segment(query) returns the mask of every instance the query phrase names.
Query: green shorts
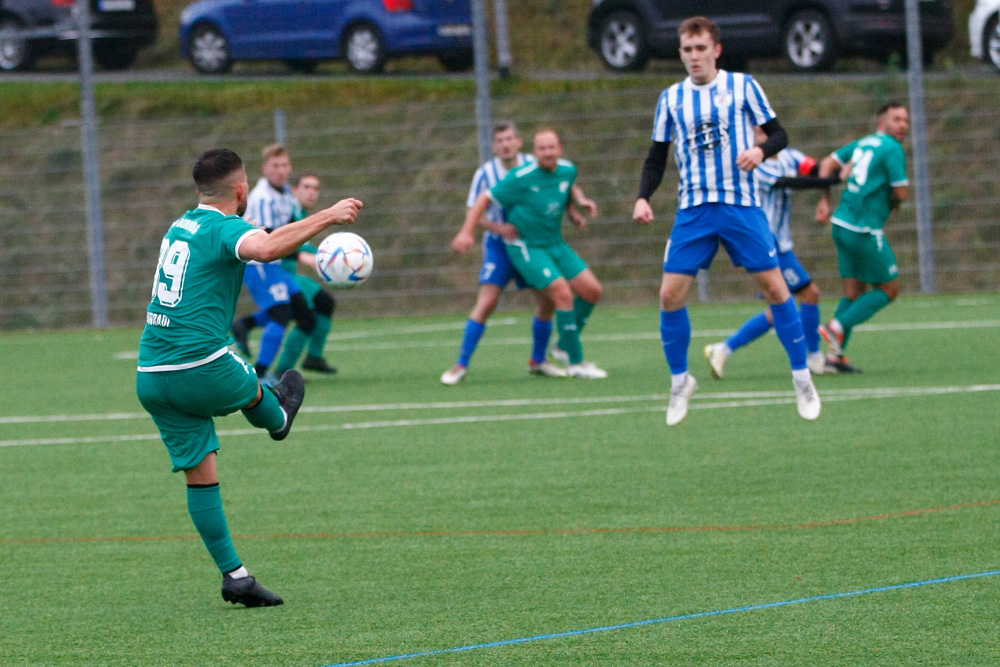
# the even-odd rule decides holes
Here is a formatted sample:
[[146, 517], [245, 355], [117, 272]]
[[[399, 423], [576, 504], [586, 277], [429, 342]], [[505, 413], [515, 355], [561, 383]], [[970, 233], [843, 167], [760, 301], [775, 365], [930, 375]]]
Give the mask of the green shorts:
[[230, 351], [220, 357], [206, 364], [185, 370], [137, 373], [137, 394], [142, 405], [151, 416], [159, 431], [173, 464], [173, 472], [194, 468], [210, 453], [220, 448], [212, 417], [231, 414], [247, 405], [257, 396], [258, 379], [254, 369]]
[[560, 277], [571, 280], [588, 268], [586, 262], [580, 258], [568, 244], [564, 243], [545, 247], [526, 246], [521, 240], [506, 244], [506, 251], [512, 262], [527, 284], [536, 289], [543, 289]]
[[883, 284], [898, 279], [899, 273], [896, 258], [890, 244], [883, 234], [879, 233], [856, 232], [833, 224], [832, 234], [838, 253], [839, 271], [841, 278], [853, 278], [869, 284]]

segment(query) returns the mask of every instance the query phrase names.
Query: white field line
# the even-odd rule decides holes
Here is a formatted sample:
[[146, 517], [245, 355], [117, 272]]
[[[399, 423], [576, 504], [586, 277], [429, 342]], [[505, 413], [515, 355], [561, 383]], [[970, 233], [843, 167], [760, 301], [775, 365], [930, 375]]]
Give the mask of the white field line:
[[[655, 412], [662, 412], [662, 406], [629, 407], [494, 415], [468, 415], [419, 419], [404, 419], [334, 424], [297, 426], [296, 431], [321, 432], [381, 428], [395, 428], [419, 426], [592, 417]], [[1000, 391], [1000, 385], [970, 385], [972, 386], [914, 387], [830, 390], [823, 392], [822, 399], [827, 402]], [[691, 410], [750, 407], [795, 403], [795, 397], [787, 392], [748, 392], [744, 393], [720, 393], [696, 395]], [[64, 438], [47, 438], [0, 441], [0, 447], [127, 442], [157, 440], [160, 435], [151, 433], [120, 436], [103, 436]], [[561, 402], [574, 405], [601, 402], [665, 401], [666, 395], [649, 395], [642, 397], [606, 397], [602, 399], [565, 399]], [[219, 431], [218, 436], [239, 436], [259, 434], [259, 429], [232, 429]], [[380, 409], [422, 409], [402, 406], [427, 406], [430, 410], [455, 404], [397, 404], [394, 408], [390, 406], [376, 406]], [[504, 401], [492, 402], [469, 402], [469, 407], [496, 407], [512, 404]], [[329, 408], [326, 412], [345, 411], [338, 408]], [[533, 401], [526, 405], [539, 405], [542, 401]], [[354, 406], [364, 411], [365, 406]]]
[[[464, 323], [454, 324], [404, 328], [396, 330], [378, 330], [371, 333], [361, 331], [332, 335], [328, 339], [327, 350], [341, 352], [351, 351], [438, 348], [456, 341], [445, 343], [439, 340], [423, 341], [396, 341], [368, 342], [357, 344], [337, 344], [337, 340], [368, 339], [372, 337], [424, 332], [464, 330]], [[881, 332], [919, 330], [939, 330], [1000, 327], [1000, 320], [985, 320], [981, 321], [954, 321], [861, 325], [856, 327], [856, 331]], [[586, 342], [611, 342], [653, 340], [659, 341], [661, 335], [654, 330], [620, 334], [587, 334]], [[527, 337], [486, 337], [481, 344], [490, 346], [513, 345], [529, 345], [532, 341]], [[692, 330], [692, 338], [725, 338], [731, 335], [736, 329], [721, 330]], [[135, 360], [138, 356], [137, 350], [116, 353], [113, 358], [119, 360]], [[504, 318], [498, 322], [490, 321], [490, 326], [497, 324], [509, 325], [518, 323], [516, 318]]]

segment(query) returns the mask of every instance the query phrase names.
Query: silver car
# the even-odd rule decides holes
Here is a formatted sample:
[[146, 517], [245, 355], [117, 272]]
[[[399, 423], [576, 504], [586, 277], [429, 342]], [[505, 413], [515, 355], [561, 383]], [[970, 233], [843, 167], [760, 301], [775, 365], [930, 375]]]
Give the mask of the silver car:
[[971, 54], [974, 58], [983, 60], [991, 64], [1000, 72], [1000, 0], [978, 0], [969, 18], [969, 29]]

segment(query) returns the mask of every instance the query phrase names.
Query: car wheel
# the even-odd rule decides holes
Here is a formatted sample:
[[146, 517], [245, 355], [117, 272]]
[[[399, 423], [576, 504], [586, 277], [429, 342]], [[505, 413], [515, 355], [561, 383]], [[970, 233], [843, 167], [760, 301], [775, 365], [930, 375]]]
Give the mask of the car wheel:
[[94, 58], [98, 65], [104, 69], [109, 70], [121, 70], [126, 69], [134, 63], [138, 54], [138, 50], [134, 48], [125, 46], [116, 46], [97, 49], [94, 52]]
[[639, 16], [630, 12], [615, 12], [608, 16], [601, 24], [599, 31], [599, 53], [606, 66], [615, 71], [639, 71], [645, 68], [649, 58], [649, 50], [645, 40], [645, 35]]
[[786, 56], [794, 67], [802, 71], [821, 71], [830, 69], [836, 57], [836, 50], [832, 28], [827, 16], [821, 12], [813, 10], [806, 10], [794, 14], [787, 24], [785, 35], [785, 48]]
[[383, 71], [387, 58], [387, 54], [383, 38], [374, 26], [367, 24], [361, 24], [353, 27], [349, 30], [344, 40], [344, 56], [352, 70], [361, 73], [376, 73]]
[[996, 15], [987, 22], [983, 37], [983, 48], [985, 59], [1000, 72], [1000, 21]]
[[446, 70], [450, 72], [462, 72], [470, 70], [474, 64], [474, 56], [472, 52], [461, 52], [438, 56], [439, 60]]
[[315, 59], [289, 59], [284, 61], [291, 71], [300, 74], [313, 74], [318, 69], [319, 61]]
[[16, 33], [23, 26], [17, 21], [10, 18], [1, 18], [0, 23], [0, 71], [18, 71], [30, 69], [33, 62], [33, 55], [28, 41]]
[[190, 59], [194, 68], [203, 73], [223, 73], [229, 71], [233, 65], [229, 54], [228, 41], [220, 29], [210, 24], [200, 24], [192, 31], [190, 40]]

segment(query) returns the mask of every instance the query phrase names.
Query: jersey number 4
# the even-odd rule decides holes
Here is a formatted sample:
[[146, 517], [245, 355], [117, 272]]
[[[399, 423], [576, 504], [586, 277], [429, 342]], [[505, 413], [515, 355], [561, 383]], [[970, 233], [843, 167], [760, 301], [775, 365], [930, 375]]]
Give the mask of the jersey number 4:
[[174, 307], [181, 302], [184, 279], [190, 258], [190, 251], [189, 244], [185, 241], [179, 240], [171, 243], [165, 238], [161, 245], [157, 269], [152, 291], [152, 298], [164, 306]]

